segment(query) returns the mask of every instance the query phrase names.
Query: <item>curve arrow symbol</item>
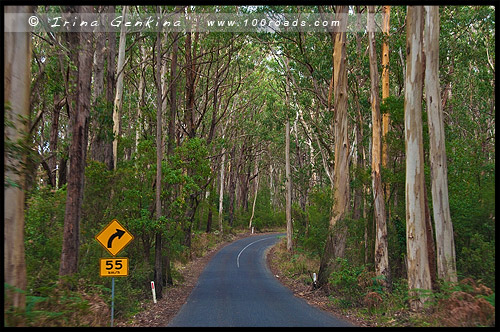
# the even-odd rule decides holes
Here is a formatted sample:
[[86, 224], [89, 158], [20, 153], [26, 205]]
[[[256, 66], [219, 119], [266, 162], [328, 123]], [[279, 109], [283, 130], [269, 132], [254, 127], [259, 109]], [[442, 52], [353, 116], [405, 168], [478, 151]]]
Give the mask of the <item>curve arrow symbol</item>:
[[113, 240], [117, 237], [120, 239], [125, 233], [126, 232], [120, 229], [116, 229], [116, 233], [112, 234], [108, 240], [107, 247], [108, 248], [112, 248], [112, 244]]

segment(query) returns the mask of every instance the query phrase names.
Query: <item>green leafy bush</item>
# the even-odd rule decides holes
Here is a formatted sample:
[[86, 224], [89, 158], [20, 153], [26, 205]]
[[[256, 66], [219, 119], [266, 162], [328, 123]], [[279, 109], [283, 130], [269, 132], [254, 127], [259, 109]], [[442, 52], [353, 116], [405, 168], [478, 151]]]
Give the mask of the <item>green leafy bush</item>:
[[25, 251], [27, 271], [28, 288], [36, 288], [56, 280], [59, 269], [62, 242], [66, 196], [66, 187], [58, 190], [54, 190], [47, 187], [43, 187], [31, 193], [27, 203], [29, 207], [26, 212], [25, 217]]

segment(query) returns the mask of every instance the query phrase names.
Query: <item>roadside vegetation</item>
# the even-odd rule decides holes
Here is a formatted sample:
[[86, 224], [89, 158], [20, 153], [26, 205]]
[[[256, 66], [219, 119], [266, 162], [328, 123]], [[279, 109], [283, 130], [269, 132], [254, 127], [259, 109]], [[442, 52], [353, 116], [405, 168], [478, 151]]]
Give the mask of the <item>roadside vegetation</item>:
[[297, 247], [293, 253], [286, 250], [286, 239], [282, 239], [275, 247], [272, 264], [277, 268], [279, 280], [296, 292], [300, 296], [307, 292], [307, 298], [312, 304], [316, 304], [326, 297], [327, 301], [322, 309], [350, 317], [366, 326], [389, 327], [495, 327], [495, 294], [493, 290], [482, 283], [471, 278], [465, 278], [454, 284], [450, 283], [440, 283], [435, 291], [422, 291], [428, 299], [423, 310], [419, 311], [411, 310], [409, 303], [408, 282], [403, 277], [393, 281], [393, 289], [389, 292], [385, 291], [369, 265], [353, 265], [345, 259], [338, 259], [340, 269], [330, 275], [327, 287], [320, 289], [314, 288], [313, 275], [319, 269], [320, 259], [303, 247]]

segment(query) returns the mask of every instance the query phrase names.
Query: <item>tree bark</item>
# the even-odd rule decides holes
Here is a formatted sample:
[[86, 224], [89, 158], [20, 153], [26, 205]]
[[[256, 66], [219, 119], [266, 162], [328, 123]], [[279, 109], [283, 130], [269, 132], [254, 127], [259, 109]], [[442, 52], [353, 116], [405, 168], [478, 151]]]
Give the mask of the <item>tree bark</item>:
[[[85, 163], [88, 140], [88, 124], [90, 112], [91, 94], [91, 78], [93, 62], [93, 34], [90, 33], [78, 32], [79, 41], [79, 45], [73, 45], [71, 50], [78, 53], [78, 59], [77, 68], [79, 68], [77, 82], [77, 89], [76, 108], [74, 113], [71, 118], [72, 122], [72, 138], [69, 152], [70, 164], [68, 179], [66, 207], [65, 212], [63, 242], [59, 275], [63, 276], [77, 272], [78, 266], [79, 236], [79, 227], [81, 215], [81, 208], [83, 199]], [[92, 6], [81, 6], [77, 12], [92, 12]]]
[[[107, 40], [108, 44], [107, 60], [106, 87], [106, 115], [112, 118], [113, 114], [113, 107], [116, 85], [116, 68], [115, 64], [116, 50], [116, 33], [112, 32], [108, 32], [108, 36]], [[104, 161], [107, 166], [108, 170], [112, 170], [114, 167], [113, 144], [113, 140], [110, 134], [104, 141], [103, 148]], [[115, 10], [115, 6], [108, 6], [108, 14], [114, 14]]]
[[[162, 96], [161, 71], [161, 32], [158, 30], [156, 45], [156, 76], [157, 92], [156, 127], [156, 151], [157, 155], [156, 174], [156, 215], [158, 226], [156, 229], [155, 242], [155, 272], [154, 276], [156, 288], [156, 291], [158, 299], [162, 298], [163, 277], [162, 264], [162, 229], [160, 219], [162, 215], [161, 202], [161, 191], [162, 169], [162, 108]], [[159, 14], [161, 16], [161, 10]]]
[[135, 147], [137, 153], [137, 146], [138, 148], [140, 138], [142, 134], [143, 128], [143, 110], [145, 103], [144, 96], [145, 84], [146, 86], [145, 71], [147, 58], [145, 44], [140, 44], [139, 48], [141, 55], [139, 59], [140, 64], [139, 85], [138, 98], [137, 113], [136, 122], [137, 122], [135, 130], [136, 130], [135, 141]]
[[259, 173], [258, 164], [259, 166], [258, 157], [256, 157], [255, 162], [255, 171], [257, 175], [256, 174], [255, 183], [255, 188], [252, 207], [252, 212], [249, 223], [249, 228], [251, 231], [252, 227], [252, 223], [254, 216], [257, 197], [259, 185], [259, 180], [260, 176], [258, 175]]
[[[389, 47], [388, 43], [390, 22], [390, 6], [383, 6], [383, 21], [382, 30], [383, 34], [382, 51], [382, 101], [389, 97], [390, 92], [389, 89]], [[388, 160], [387, 145], [385, 139], [389, 129], [390, 121], [390, 114], [387, 112], [382, 115], [382, 135], [383, 139], [382, 146], [382, 166], [386, 168]], [[386, 184], [386, 190], [387, 196], [389, 191], [388, 184]]]
[[407, 55], [404, 108], [406, 165], [406, 227], [407, 249], [408, 281], [408, 286], [411, 294], [417, 297], [410, 301], [411, 308], [416, 310], [421, 309], [427, 298], [413, 291], [415, 288], [431, 290], [431, 284], [427, 245], [427, 238], [425, 226], [425, 210], [423, 146], [422, 127], [422, 102], [423, 68], [422, 37], [424, 19], [422, 6], [408, 6], [407, 17], [407, 40], [406, 45]]
[[[335, 34], [333, 57], [333, 78], [332, 76], [334, 97], [335, 159], [333, 177], [334, 199], [326, 244], [320, 263], [320, 268], [318, 274], [318, 286], [322, 287], [327, 284], [328, 279], [331, 269], [331, 262], [332, 258], [343, 258], [345, 249], [345, 244], [347, 233], [347, 227], [343, 222], [349, 207], [350, 198], [349, 177], [349, 150], [348, 127], [347, 104], [347, 81], [346, 58], [346, 29], [347, 21], [338, 19], [341, 21], [339, 29]], [[337, 6], [336, 11], [337, 15], [346, 14], [348, 10], [347, 6]]]
[[425, 27], [424, 40], [425, 64], [425, 81], [428, 121], [430, 148], [431, 182], [431, 189], [433, 204], [433, 214], [435, 226], [436, 237], [438, 278], [450, 282], [457, 282], [457, 277], [455, 251], [453, 227], [449, 207], [447, 172], [447, 162], [445, 144], [445, 136], [439, 82], [439, 6], [425, 6]]
[[91, 158], [97, 161], [104, 162], [104, 155], [102, 149], [104, 142], [103, 138], [106, 128], [101, 127], [101, 119], [104, 114], [105, 116], [106, 108], [100, 108], [104, 101], [100, 99], [104, 90], [104, 69], [106, 49], [105, 44], [106, 40], [105, 36], [107, 32], [99, 31], [98, 30], [96, 38], [96, 48], [94, 58], [94, 79], [92, 99], [92, 106], [96, 114], [92, 119], [92, 128], [93, 128], [90, 140], [91, 140]]
[[222, 153], [222, 158], [220, 168], [220, 180], [219, 201], [219, 211], [218, 218], [219, 230], [222, 234], [223, 230], [223, 204], [224, 184], [225, 160], [226, 156], [226, 152], [224, 147], [223, 146]]
[[[286, 111], [285, 134], [285, 166], [286, 188], [286, 211], [287, 239], [287, 249], [290, 253], [293, 249], [292, 240], [293, 228], [291, 212], [292, 186], [291, 178], [290, 159], [290, 122], [289, 118], [290, 108], [290, 87], [288, 75], [288, 69], [286, 75], [285, 98]], [[288, 59], [285, 57], [284, 59], [286, 68], [288, 68]]]
[[[118, 168], [117, 167], [118, 151], [118, 144], [120, 133], [120, 120], [123, 101], [122, 97], [123, 93], [123, 84], [125, 57], [126, 35], [126, 27], [124, 23], [121, 27], [119, 45], [117, 68], [116, 93], [114, 102], [113, 115], [113, 153], [114, 169]], [[124, 6], [123, 9], [122, 14], [124, 18], [127, 16], [128, 6]]]
[[177, 67], [178, 45], [178, 33], [174, 32], [172, 36], [173, 40], [172, 50], [171, 69], [171, 75], [170, 98], [170, 112], [168, 128], [167, 155], [172, 155], [175, 144], [175, 127], [177, 107]]
[[388, 257], [388, 250], [387, 231], [385, 203], [380, 170], [381, 156], [381, 127], [380, 108], [377, 61], [375, 46], [375, 21], [374, 23], [375, 6], [368, 6], [368, 30], [369, 48], [371, 91], [372, 125], [372, 190], [374, 201], [374, 215], [376, 227], [375, 252], [375, 267], [376, 275], [384, 278], [380, 281], [384, 288], [390, 288], [391, 280]]
[[[383, 102], [390, 96], [389, 75], [389, 45], [388, 41], [389, 37], [390, 17], [390, 6], [383, 6], [383, 21], [382, 30], [383, 34], [382, 51], [382, 100]], [[390, 113], [388, 109], [382, 116], [382, 165], [385, 169], [388, 165], [388, 157], [387, 143], [386, 139], [390, 124]], [[385, 194], [385, 198], [388, 202], [390, 195], [390, 187], [388, 182], [383, 183]], [[387, 217], [390, 222], [391, 219], [391, 206], [389, 203], [388, 206]]]
[[[31, 70], [31, 37], [29, 32], [4, 32], [4, 83], [5, 117], [12, 125], [5, 124], [4, 138], [6, 143], [21, 144], [25, 140], [28, 129], [28, 125], [26, 121], [29, 117]], [[17, 155], [8, 150], [6, 145], [6, 150], [4, 156], [5, 176], [4, 185], [4, 283], [25, 292], [27, 286], [24, 241], [24, 217], [25, 195], [23, 188], [25, 184], [25, 176], [22, 167], [26, 160], [25, 154]], [[4, 305], [6, 309], [11, 305], [22, 310], [25, 306], [25, 294], [22, 292], [5, 289]], [[19, 7], [5, 6], [5, 13], [33, 13], [34, 6], [25, 6]], [[6, 20], [5, 24], [16, 24]], [[19, 26], [25, 23], [18, 20]]]
[[63, 100], [59, 101], [59, 97], [56, 93], [54, 96], [54, 106], [52, 120], [49, 143], [50, 151], [54, 154], [48, 158], [48, 164], [50, 172], [50, 181], [53, 188], [57, 188], [57, 173], [56, 168], [57, 158], [56, 153], [58, 140], [59, 120], [60, 115], [60, 111], [64, 104], [60, 105], [64, 99], [64, 103], [66, 103], [66, 98], [63, 98]]
[[230, 153], [229, 179], [229, 204], [228, 208], [229, 220], [229, 224], [231, 227], [233, 226], [234, 212], [235, 193], [236, 187], [236, 151], [236, 146], [233, 146]]

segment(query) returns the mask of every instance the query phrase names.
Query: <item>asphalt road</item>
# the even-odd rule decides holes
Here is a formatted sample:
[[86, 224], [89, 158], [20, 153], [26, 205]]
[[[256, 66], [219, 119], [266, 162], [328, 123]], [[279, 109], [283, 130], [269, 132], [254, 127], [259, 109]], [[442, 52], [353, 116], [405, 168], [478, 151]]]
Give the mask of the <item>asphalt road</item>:
[[197, 284], [185, 303], [168, 326], [198, 327], [202, 326], [253, 327], [345, 327], [352, 325], [335, 317], [330, 314], [308, 305], [306, 301], [296, 297], [273, 276], [267, 266], [265, 256], [266, 249], [276, 243], [282, 234], [267, 234], [244, 238], [228, 245], [220, 250], [210, 261], [200, 276]]

